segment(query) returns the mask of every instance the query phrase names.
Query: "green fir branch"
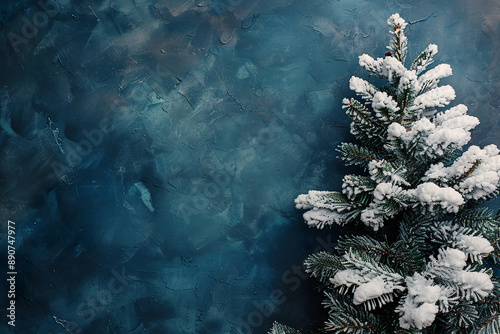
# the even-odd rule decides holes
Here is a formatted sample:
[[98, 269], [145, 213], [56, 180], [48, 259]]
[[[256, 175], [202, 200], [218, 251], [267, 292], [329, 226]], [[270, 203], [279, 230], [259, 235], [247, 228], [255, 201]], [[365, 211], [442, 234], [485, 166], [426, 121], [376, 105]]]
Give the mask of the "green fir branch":
[[390, 247], [386, 242], [382, 242], [375, 239], [367, 235], [362, 235], [358, 236], [351, 236], [353, 237], [340, 236], [338, 242], [337, 250], [341, 253], [348, 253], [350, 250], [354, 252], [361, 253], [361, 252], [366, 254], [376, 261], [380, 261], [383, 257], [388, 255]]
[[[454, 95], [449, 88], [438, 88], [439, 80], [451, 74], [450, 65], [443, 64], [417, 78], [433, 62], [438, 47], [431, 44], [413, 62], [408, 71], [404, 66], [406, 52], [405, 21], [396, 13], [387, 21], [391, 26], [391, 54], [375, 59], [367, 55], [360, 56], [360, 65], [388, 82], [387, 86], [378, 88], [362, 79], [353, 76], [350, 82], [351, 89], [368, 101], [364, 103], [352, 98], [343, 100], [343, 107], [352, 120], [351, 131], [358, 143], [342, 143], [337, 150], [346, 166], [357, 165], [369, 172], [364, 175], [347, 175], [343, 178], [342, 192], [313, 191], [296, 201], [301, 208], [310, 210], [304, 217], [311, 226], [353, 223], [343, 228], [349, 232], [338, 238], [338, 255], [322, 252], [309, 256], [305, 262], [306, 271], [320, 282], [327, 298], [324, 303], [329, 311], [325, 332], [360, 334], [463, 334], [467, 333], [500, 334], [500, 284], [489, 267], [493, 264], [500, 266], [500, 213], [479, 206], [475, 196], [462, 182], [477, 174], [481, 161], [477, 160], [459, 176], [450, 176], [449, 169], [436, 167], [452, 166], [468, 139], [470, 122], [466, 118], [454, 119], [457, 112], [465, 115], [465, 111], [452, 110], [433, 116], [437, 108], [447, 105]], [[276, 323], [271, 334], [294, 334], [300, 332]], [[495, 190], [490, 189], [481, 201], [497, 197], [500, 191], [497, 186]], [[470, 179], [476, 188], [481, 186], [480, 180]], [[449, 130], [442, 124], [452, 119]], [[404, 313], [397, 305], [404, 300]], [[424, 183], [431, 183], [430, 187], [419, 187]], [[495, 288], [491, 291], [490, 277]]]
[[445, 320], [445, 326], [448, 331], [457, 333], [464, 332], [469, 334], [477, 323], [479, 316], [478, 310], [475, 304], [469, 301], [470, 302], [462, 302], [455, 306], [447, 313], [443, 315], [443, 320]]
[[462, 210], [457, 213], [454, 218], [453, 222], [463, 226], [478, 230], [484, 233], [490, 230], [496, 230], [500, 224], [500, 217], [498, 212], [496, 213], [492, 210], [486, 207], [477, 207], [479, 208], [468, 209]]
[[330, 283], [330, 278], [333, 278], [336, 273], [340, 270], [344, 270], [345, 268], [342, 258], [331, 254], [327, 252], [323, 251], [318, 253], [311, 255], [307, 258], [305, 262], [306, 272], [311, 274], [312, 277], [314, 277], [324, 284]]
[[274, 322], [271, 331], [270, 330], [269, 334], [304, 334], [300, 331], [279, 323], [278, 322]]
[[329, 310], [329, 317], [326, 323], [326, 331], [336, 334], [344, 333], [351, 334], [366, 334], [383, 333], [383, 327], [378, 317], [372, 313], [365, 310], [361, 307], [353, 305], [350, 299], [335, 292], [324, 292], [327, 298], [323, 303]]
[[412, 63], [410, 67], [410, 70], [415, 70], [417, 74], [419, 74], [423, 71], [431, 64], [434, 62], [435, 50], [432, 46], [433, 45], [430, 45], [421, 53], [415, 59]]
[[351, 99], [347, 105], [344, 105], [347, 114], [351, 117], [353, 121], [351, 125], [351, 133], [355, 135], [358, 141], [365, 143], [374, 148], [380, 148], [386, 140], [387, 133], [386, 128], [370, 111], [365, 105], [355, 99]]
[[350, 165], [358, 165], [366, 169], [370, 161], [377, 160], [381, 159], [377, 153], [370, 150], [362, 146], [350, 143], [341, 143], [337, 151], [341, 153], [341, 158], [347, 166]]
[[374, 274], [377, 276], [386, 275], [390, 276], [395, 275], [401, 276], [401, 272], [387, 265], [378, 262], [377, 259], [371, 256], [367, 253], [350, 249], [344, 256], [344, 264], [346, 268], [358, 269], [367, 272]]

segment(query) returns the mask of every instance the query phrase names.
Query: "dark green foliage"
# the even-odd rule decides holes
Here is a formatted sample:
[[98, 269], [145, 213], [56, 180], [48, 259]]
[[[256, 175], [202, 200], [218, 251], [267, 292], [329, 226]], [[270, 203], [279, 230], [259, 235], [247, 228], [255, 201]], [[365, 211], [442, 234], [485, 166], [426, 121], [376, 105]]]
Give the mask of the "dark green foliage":
[[[343, 234], [339, 239], [336, 254], [322, 252], [309, 256], [305, 262], [306, 272], [319, 281], [326, 297], [324, 304], [329, 311], [324, 332], [360, 334], [463, 334], [467, 333], [500, 334], [500, 283], [493, 276], [489, 264], [500, 265], [500, 213], [481, 207], [473, 198], [487, 200], [499, 195], [498, 187], [486, 196], [476, 196], [468, 185], [459, 185], [477, 171], [482, 161], [471, 162], [470, 170], [461, 170], [448, 179], [445, 166], [451, 166], [457, 158], [465, 142], [439, 139], [459, 130], [470, 131], [453, 126], [467, 121], [453, 119], [466, 115], [463, 107], [435, 116], [436, 108], [449, 103], [449, 87], [441, 91], [429, 92], [447, 72], [446, 65], [424, 77], [422, 86], [416, 77], [432, 63], [438, 47], [431, 45], [413, 61], [410, 72], [403, 67], [406, 54], [405, 22], [394, 14], [389, 21], [393, 23], [390, 49], [392, 54], [385, 58], [374, 59], [367, 55], [360, 56], [360, 63], [364, 68], [387, 81], [389, 85], [377, 88], [361, 78], [353, 77], [350, 82], [351, 88], [367, 102], [363, 103], [353, 98], [343, 100], [343, 107], [352, 120], [351, 131], [358, 143], [342, 143], [338, 149], [346, 166], [356, 165], [365, 170], [366, 175], [346, 175], [343, 179], [342, 192], [310, 192], [308, 196], [303, 195], [295, 202], [312, 210], [308, 224], [319, 228], [336, 223], [343, 226]], [[300, 332], [276, 323], [270, 334], [292, 334]], [[439, 128], [447, 119], [452, 126]]]
[[347, 213], [355, 211], [355, 209], [365, 206], [365, 204], [361, 201], [352, 201], [347, 198], [344, 194], [337, 192], [332, 192], [325, 195], [324, 200], [324, 204], [330, 208], [334, 209], [340, 213]]
[[492, 210], [483, 206], [478, 208], [463, 210], [455, 216], [454, 222], [460, 225], [481, 231], [485, 231], [491, 229], [496, 229], [499, 225], [500, 221], [500, 217], [498, 212], [496, 213]]
[[343, 190], [346, 194], [350, 200], [355, 200], [359, 202], [363, 203], [363, 205], [367, 205], [371, 202], [372, 198], [372, 193], [376, 186], [376, 182], [371, 179], [370, 177], [357, 175], [346, 175], [343, 180]]
[[366, 235], [358, 235], [360, 236], [347, 237], [343, 236], [339, 237], [338, 245], [337, 249], [341, 254], [346, 253], [350, 251], [357, 252], [355, 253], [361, 252], [366, 254], [376, 261], [380, 261], [384, 258], [388, 257], [390, 251], [390, 247], [387, 242], [382, 242], [375, 239], [370, 236]]
[[340, 270], [346, 269], [342, 262], [343, 259], [337, 256], [331, 254], [323, 251], [312, 255], [307, 258], [305, 262], [306, 272], [311, 274], [311, 276], [316, 278], [322, 283], [329, 283], [331, 278]]
[[279, 323], [275, 322], [269, 334], [305, 334], [300, 331], [287, 326], [283, 325]]
[[374, 260], [394, 268], [396, 272], [410, 273], [422, 268], [425, 263], [425, 253], [421, 252], [417, 246], [410, 245], [402, 240], [399, 240], [391, 244], [386, 241], [380, 241], [366, 235], [361, 235], [350, 237], [341, 236], [339, 239], [339, 243], [337, 249], [340, 253], [346, 253], [350, 250], [357, 253], [363, 253], [365, 254]]
[[[366, 276], [379, 277], [385, 277], [386, 280], [395, 286], [401, 285], [403, 279], [398, 270], [382, 263], [377, 260], [378, 255], [373, 255], [373, 252], [354, 251], [353, 249], [349, 249], [347, 253], [345, 254], [343, 263], [346, 269], [354, 270]], [[362, 306], [367, 310], [373, 310], [389, 303], [392, 303], [399, 295], [397, 289], [394, 290], [368, 300], [364, 302]], [[352, 291], [353, 287], [342, 285], [336, 289], [340, 294], [346, 294]]]
[[349, 104], [345, 105], [346, 113], [352, 118], [353, 122], [351, 125], [351, 133], [353, 133], [359, 141], [364, 143], [366, 146], [374, 148], [380, 148], [384, 141], [387, 134], [386, 132], [386, 128], [378, 119], [374, 117], [370, 110], [366, 108], [364, 104], [354, 99], [351, 99]]
[[421, 53], [415, 59], [412, 63], [410, 67], [410, 70], [414, 70], [418, 73], [422, 71], [421, 68], [425, 68], [432, 64], [434, 60], [434, 57], [435, 53], [431, 51], [432, 49], [428, 47], [428, 48]]
[[429, 245], [428, 238], [428, 232], [430, 229], [431, 225], [435, 220], [435, 218], [431, 216], [426, 216], [419, 214], [410, 212], [403, 215], [401, 221], [399, 221], [399, 234], [398, 238], [402, 241], [407, 248], [418, 248], [422, 252], [426, 252], [430, 251], [432, 247]]
[[346, 165], [358, 165], [366, 169], [370, 161], [381, 159], [377, 154], [364, 147], [359, 146], [351, 143], [342, 143], [338, 150], [342, 155], [341, 157]]
[[343, 296], [335, 292], [325, 292], [326, 297], [327, 297], [323, 304], [329, 309], [329, 316], [325, 330], [332, 333], [365, 334], [381, 333], [383, 326], [377, 316], [365, 310], [361, 307], [353, 305], [349, 297]]
[[402, 274], [398, 270], [388, 265], [381, 263], [377, 260], [377, 255], [371, 252], [359, 251], [353, 250], [351, 247], [344, 255], [344, 265], [346, 268], [357, 269], [363, 270], [363, 271], [380, 275], [391, 274]]
[[479, 232], [490, 242], [494, 249], [491, 255], [488, 259], [496, 266], [500, 266], [500, 211], [495, 213], [493, 210], [485, 207], [480, 207], [472, 209], [464, 210], [455, 216], [454, 223], [455, 223]]
[[[394, 330], [394, 334], [413, 334], [424, 333], [423, 331], [415, 329], [406, 329], [398, 328]], [[426, 331], [425, 333], [427, 333]]]
[[474, 331], [471, 333], [486, 334], [496, 334], [500, 333], [500, 283], [499, 279], [494, 277], [492, 280], [495, 286], [493, 292], [484, 302], [479, 305], [479, 312], [480, 318], [478, 322], [474, 325]]
[[473, 303], [469, 302], [465, 302], [457, 305], [449, 312], [443, 316], [444, 323], [447, 331], [451, 333], [471, 332], [477, 322], [479, 318], [477, 307]]

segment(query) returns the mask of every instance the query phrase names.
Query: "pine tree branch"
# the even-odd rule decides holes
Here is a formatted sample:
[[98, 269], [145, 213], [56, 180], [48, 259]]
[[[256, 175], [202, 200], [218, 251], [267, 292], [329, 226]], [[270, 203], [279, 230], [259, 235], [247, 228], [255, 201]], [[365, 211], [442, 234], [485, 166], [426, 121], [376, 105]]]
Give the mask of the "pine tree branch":
[[274, 322], [273, 326], [269, 334], [304, 334], [300, 331], [287, 326], [281, 324], [277, 322]]
[[296, 199], [297, 208], [307, 209], [304, 218], [309, 225], [318, 227], [356, 222], [345, 228], [356, 228], [355, 235], [339, 237], [338, 256], [323, 252], [310, 256], [306, 261], [306, 271], [321, 282], [327, 298], [324, 304], [330, 309], [325, 329], [334, 333], [431, 334], [500, 333], [500, 286], [488, 264], [500, 265], [500, 213], [476, 206], [480, 202], [499, 195], [500, 151], [493, 144], [482, 149], [473, 145], [459, 156], [462, 149], [470, 140], [470, 132], [479, 122], [475, 117], [467, 115], [467, 107], [461, 104], [442, 112], [437, 109], [447, 105], [456, 97], [452, 86], [437, 86], [440, 80], [452, 74], [451, 67], [443, 63], [427, 71], [437, 52], [437, 46], [431, 44], [413, 61], [409, 71], [404, 65], [408, 43], [404, 31], [407, 24], [397, 13], [389, 18], [391, 42], [385, 58], [374, 59], [365, 53], [358, 58], [361, 66], [388, 82], [387, 86], [377, 87], [362, 78], [352, 77], [349, 83], [351, 89], [367, 102], [362, 103], [354, 99], [343, 99], [343, 107], [352, 119], [351, 132], [359, 143], [342, 143], [338, 149], [345, 164], [363, 167], [368, 175], [347, 175], [343, 178], [342, 193], [313, 191]]

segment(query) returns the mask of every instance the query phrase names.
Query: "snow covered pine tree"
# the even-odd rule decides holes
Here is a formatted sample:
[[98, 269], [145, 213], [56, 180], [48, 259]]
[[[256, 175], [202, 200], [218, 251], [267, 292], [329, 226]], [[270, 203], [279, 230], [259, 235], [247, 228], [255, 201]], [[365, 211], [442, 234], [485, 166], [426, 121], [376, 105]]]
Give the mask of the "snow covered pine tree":
[[[440, 80], [453, 74], [450, 65], [442, 64], [426, 71], [437, 52], [437, 46], [431, 44], [414, 60], [409, 69], [404, 66], [407, 49], [407, 39], [404, 33], [407, 23], [397, 13], [389, 18], [391, 41], [385, 58], [374, 59], [365, 53], [359, 57], [359, 63], [365, 69], [388, 82], [387, 86], [378, 88], [364, 79], [352, 76], [349, 87], [366, 102], [344, 98], [343, 107], [352, 119], [351, 132], [359, 143], [342, 143], [338, 150], [346, 165], [360, 165], [368, 175], [345, 175], [341, 192], [314, 191], [298, 196], [295, 201], [297, 209], [308, 209], [303, 216], [308, 225], [320, 228], [337, 224], [344, 226], [337, 248], [338, 255], [322, 252], [310, 256], [305, 263], [307, 272], [318, 280], [326, 298], [324, 303], [329, 316], [320, 332], [343, 333], [500, 333], [500, 280], [492, 275], [491, 265], [500, 265], [500, 215], [480, 205], [499, 194], [500, 168], [499, 150], [494, 144], [481, 148], [472, 145], [463, 153], [462, 148], [470, 141], [470, 131], [480, 123], [477, 118], [466, 114], [467, 106], [459, 104], [445, 111], [437, 112], [437, 108], [446, 106], [456, 97], [452, 86], [438, 86]], [[270, 334], [294, 334], [303, 332], [275, 323]]]

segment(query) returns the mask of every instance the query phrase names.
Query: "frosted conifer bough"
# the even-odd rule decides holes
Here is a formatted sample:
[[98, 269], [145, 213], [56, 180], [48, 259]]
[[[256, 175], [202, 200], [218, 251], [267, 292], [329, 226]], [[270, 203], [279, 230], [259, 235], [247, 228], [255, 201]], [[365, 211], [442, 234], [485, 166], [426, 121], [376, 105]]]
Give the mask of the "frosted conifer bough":
[[[359, 57], [359, 65], [372, 74], [386, 81], [387, 85], [378, 87], [361, 77], [353, 76], [349, 82], [350, 89], [362, 99], [345, 98], [341, 106], [352, 120], [351, 133], [356, 139], [356, 143], [342, 143], [338, 149], [345, 164], [359, 166], [365, 173], [344, 176], [341, 191], [311, 191], [295, 198], [296, 208], [307, 210], [302, 217], [310, 227], [322, 228], [340, 225], [347, 232], [340, 237], [336, 254], [321, 252], [310, 256], [305, 263], [306, 271], [325, 286], [325, 305], [330, 313], [324, 329], [334, 333], [450, 333], [472, 333], [487, 334], [500, 333], [500, 281], [492, 275], [491, 265], [500, 266], [500, 215], [481, 205], [500, 193], [500, 151], [495, 145], [466, 147], [471, 138], [471, 131], [480, 123], [476, 117], [467, 115], [468, 108], [462, 104], [450, 105], [457, 95], [451, 85], [440, 85], [440, 81], [453, 73], [448, 63], [430, 67], [439, 48], [431, 43], [406, 69], [405, 64], [408, 42], [405, 32], [407, 24], [401, 16], [394, 14], [389, 19], [391, 41], [385, 58], [375, 58], [365, 54]], [[301, 333], [276, 323], [270, 333]]]
[[[334, 223], [342, 225], [348, 222], [359, 220], [376, 231], [384, 226], [384, 222], [409, 207], [431, 214], [435, 213], [434, 208], [450, 213], [457, 213], [469, 199], [478, 200], [488, 199], [498, 194], [500, 175], [500, 159], [497, 151], [488, 159], [469, 161], [469, 165], [477, 163], [477, 169], [472, 171], [463, 170], [461, 175], [446, 175], [446, 171], [455, 170], [459, 167], [444, 167], [448, 157], [463, 148], [471, 139], [470, 131], [479, 124], [479, 119], [467, 114], [467, 106], [460, 104], [438, 113], [438, 108], [447, 106], [455, 97], [455, 90], [449, 85], [439, 86], [439, 81], [452, 74], [451, 67], [444, 63], [425, 72], [439, 49], [432, 43], [419, 55], [408, 70], [403, 64], [406, 56], [407, 40], [404, 31], [407, 24], [397, 13], [389, 18], [388, 23], [391, 27], [391, 43], [388, 47], [392, 55], [375, 59], [365, 53], [359, 57], [359, 64], [370, 72], [388, 81], [389, 86], [378, 88], [364, 79], [354, 76], [350, 79], [349, 86], [355, 93], [363, 98], [364, 103], [352, 98], [343, 100], [343, 107], [352, 118], [351, 131], [362, 145], [343, 143], [339, 149], [347, 165], [359, 165], [367, 170], [375, 183], [369, 188], [365, 182], [352, 182], [352, 177], [347, 177], [348, 182], [344, 182], [342, 194], [322, 191], [320, 196], [307, 195], [307, 207], [303, 205], [305, 198], [303, 194], [295, 200], [298, 209], [312, 209], [303, 215], [308, 225], [322, 228]], [[388, 182], [397, 187], [393, 196], [378, 196], [377, 185]], [[466, 152], [458, 163], [471, 155]], [[488, 148], [488, 152], [495, 152], [493, 148]], [[438, 173], [440, 177], [430, 178]]]

